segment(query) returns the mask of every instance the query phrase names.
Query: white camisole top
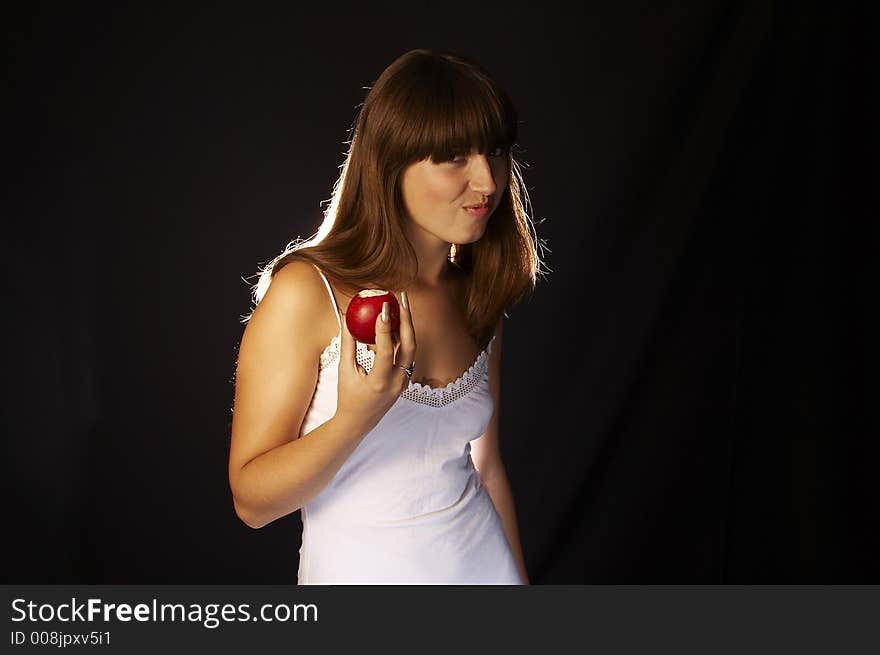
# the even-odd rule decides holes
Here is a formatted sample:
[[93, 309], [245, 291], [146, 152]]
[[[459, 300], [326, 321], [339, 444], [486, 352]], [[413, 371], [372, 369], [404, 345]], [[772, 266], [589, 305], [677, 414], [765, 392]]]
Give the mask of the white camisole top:
[[[303, 529], [298, 575], [299, 585], [386, 584], [523, 584], [499, 516], [470, 458], [470, 442], [482, 436], [495, 410], [488, 382], [488, 362], [494, 337], [467, 370], [455, 381], [439, 389], [411, 382], [384, 417], [362, 440], [331, 481], [315, 498], [301, 508]], [[320, 270], [335, 310], [340, 332], [321, 353], [317, 386], [299, 432], [303, 437], [336, 414], [342, 316], [326, 276]], [[356, 342], [356, 359], [369, 373], [375, 355], [364, 343]]]

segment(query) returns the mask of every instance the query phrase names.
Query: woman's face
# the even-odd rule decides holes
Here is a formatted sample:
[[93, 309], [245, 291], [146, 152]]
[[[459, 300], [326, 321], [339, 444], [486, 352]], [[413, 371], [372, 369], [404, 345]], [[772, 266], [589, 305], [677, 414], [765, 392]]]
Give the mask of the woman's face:
[[[462, 244], [477, 241], [482, 235], [505, 190], [509, 173], [509, 155], [506, 149], [499, 148], [482, 155], [473, 150], [470, 154], [458, 156], [450, 161], [435, 163], [429, 158], [411, 164], [404, 170], [401, 183], [403, 200], [410, 220], [410, 224], [420, 236], [433, 237], [445, 244], [455, 243]], [[488, 196], [488, 212], [483, 216], [466, 211], [465, 207], [483, 202]]]

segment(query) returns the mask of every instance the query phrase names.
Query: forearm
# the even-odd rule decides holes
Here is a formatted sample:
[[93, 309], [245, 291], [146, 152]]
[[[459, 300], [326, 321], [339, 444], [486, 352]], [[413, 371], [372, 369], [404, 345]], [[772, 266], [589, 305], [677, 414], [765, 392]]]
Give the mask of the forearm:
[[368, 431], [350, 421], [335, 416], [304, 436], [265, 452], [244, 465], [231, 483], [236, 511], [245, 523], [254, 528], [258, 528], [298, 510], [323, 490], [350, 456]]
[[504, 530], [518, 568], [525, 584], [529, 584], [529, 580], [520, 541], [514, 499], [504, 467], [502, 465], [497, 467], [490, 479], [484, 479], [483, 482], [502, 520]]

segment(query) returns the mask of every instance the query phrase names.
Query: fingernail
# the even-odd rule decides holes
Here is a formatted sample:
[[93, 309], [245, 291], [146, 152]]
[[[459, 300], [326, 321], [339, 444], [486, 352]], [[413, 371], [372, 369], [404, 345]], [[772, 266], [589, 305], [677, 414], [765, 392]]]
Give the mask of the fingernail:
[[405, 291], [401, 291], [401, 297], [402, 303], [404, 308], [408, 310], [409, 308], [407, 296]]
[[387, 302], [383, 302], [383, 306], [381, 314], [381, 319], [383, 323], [387, 323], [388, 321], [389, 303]]

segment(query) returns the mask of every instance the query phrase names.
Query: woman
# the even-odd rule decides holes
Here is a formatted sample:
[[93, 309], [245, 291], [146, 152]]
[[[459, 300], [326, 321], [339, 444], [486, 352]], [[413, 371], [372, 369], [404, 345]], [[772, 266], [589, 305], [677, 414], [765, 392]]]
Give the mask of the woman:
[[[516, 114], [507, 96], [478, 65], [448, 53], [417, 49], [401, 56], [383, 72], [368, 94], [355, 123], [350, 148], [321, 229], [309, 241], [295, 242], [263, 269], [253, 293], [256, 304], [241, 341], [237, 367], [229, 475], [236, 513], [255, 529], [301, 508], [303, 527], [299, 584], [528, 584], [513, 500], [499, 451], [499, 426], [502, 314], [532, 290], [541, 264], [523, 185], [511, 151], [516, 139]], [[356, 341], [343, 325], [349, 300], [362, 289], [391, 290], [401, 305], [399, 335], [378, 316], [375, 347]]]

